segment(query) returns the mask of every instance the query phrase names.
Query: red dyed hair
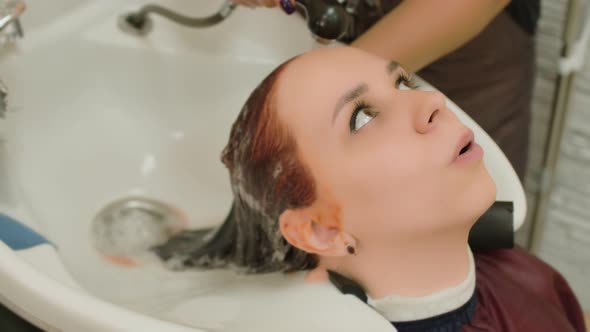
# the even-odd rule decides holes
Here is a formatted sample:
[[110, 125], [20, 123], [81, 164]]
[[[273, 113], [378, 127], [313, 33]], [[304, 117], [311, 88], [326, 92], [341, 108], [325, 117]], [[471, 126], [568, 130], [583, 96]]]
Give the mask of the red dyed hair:
[[228, 144], [223, 150], [221, 158], [229, 171], [234, 198], [231, 212], [212, 238], [197, 250], [191, 253], [186, 265], [206, 267], [217, 267], [232, 264], [244, 268], [249, 272], [265, 272], [308, 269], [317, 266], [317, 258], [292, 246], [283, 238], [279, 228], [278, 221], [280, 214], [287, 209], [301, 208], [311, 205], [316, 199], [315, 183], [308, 170], [299, 159], [296, 143], [285, 124], [280, 121], [276, 109], [275, 94], [277, 82], [281, 74], [292, 59], [281, 65], [265, 78], [252, 93], [243, 107], [232, 127]]

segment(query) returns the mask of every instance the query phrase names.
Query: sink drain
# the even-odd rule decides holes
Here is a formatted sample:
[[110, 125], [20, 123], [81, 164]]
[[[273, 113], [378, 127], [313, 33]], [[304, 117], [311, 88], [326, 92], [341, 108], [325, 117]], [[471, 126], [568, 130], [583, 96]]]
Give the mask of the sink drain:
[[93, 221], [91, 229], [91, 235], [95, 248], [102, 254], [112, 257], [127, 257], [144, 253], [151, 248], [164, 243], [170, 236], [184, 228], [186, 221], [181, 211], [169, 205], [158, 201], [144, 198], [133, 197], [118, 200], [109, 204], [99, 211]]

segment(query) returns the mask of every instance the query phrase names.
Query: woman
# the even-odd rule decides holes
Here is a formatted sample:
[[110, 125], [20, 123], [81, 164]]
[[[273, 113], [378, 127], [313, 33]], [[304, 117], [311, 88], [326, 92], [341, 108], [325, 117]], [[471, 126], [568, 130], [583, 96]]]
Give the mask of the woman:
[[229, 170], [235, 198], [231, 213], [220, 228], [209, 234], [195, 232], [183, 233], [155, 251], [165, 259], [180, 262], [185, 266], [214, 267], [236, 265], [252, 272], [310, 270], [309, 278], [325, 283], [329, 274], [336, 287], [348, 284], [360, 289], [360, 297], [391, 322], [398, 331], [584, 331], [583, 317], [575, 297], [564, 279], [550, 267], [519, 249], [497, 251], [473, 256], [467, 244], [469, 229], [495, 200], [495, 186], [482, 161], [483, 152], [473, 139], [473, 134], [446, 108], [443, 94], [411, 89], [411, 81], [400, 65], [352, 48], [315, 49], [282, 65], [267, 77], [251, 95], [236, 120], [221, 158]]

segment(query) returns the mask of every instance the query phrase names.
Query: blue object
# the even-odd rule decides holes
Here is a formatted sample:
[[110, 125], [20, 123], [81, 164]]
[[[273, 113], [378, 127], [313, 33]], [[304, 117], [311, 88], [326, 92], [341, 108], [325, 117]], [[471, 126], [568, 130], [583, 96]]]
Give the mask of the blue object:
[[46, 243], [51, 244], [47, 239], [35, 231], [14, 219], [4, 214], [0, 213], [0, 241], [2, 241], [13, 250], [22, 250]]

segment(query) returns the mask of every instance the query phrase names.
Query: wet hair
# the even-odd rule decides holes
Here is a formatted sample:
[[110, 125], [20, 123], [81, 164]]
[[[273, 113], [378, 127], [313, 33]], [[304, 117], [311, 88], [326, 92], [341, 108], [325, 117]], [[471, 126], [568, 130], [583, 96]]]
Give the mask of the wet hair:
[[278, 220], [281, 213], [287, 209], [301, 208], [311, 205], [316, 199], [315, 183], [309, 171], [299, 158], [295, 140], [285, 125], [278, 118], [275, 96], [277, 80], [293, 58], [278, 67], [263, 80], [248, 98], [232, 127], [228, 143], [222, 153], [221, 159], [229, 171], [234, 200], [230, 212], [221, 226], [214, 230], [204, 230], [188, 231], [175, 236], [162, 246], [155, 248], [156, 252], [174, 268], [195, 267], [212, 268], [230, 266], [237, 267], [246, 272], [255, 273], [312, 269], [317, 265], [317, 257], [295, 248], [286, 241], [280, 232]]

